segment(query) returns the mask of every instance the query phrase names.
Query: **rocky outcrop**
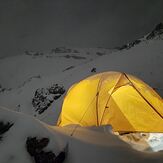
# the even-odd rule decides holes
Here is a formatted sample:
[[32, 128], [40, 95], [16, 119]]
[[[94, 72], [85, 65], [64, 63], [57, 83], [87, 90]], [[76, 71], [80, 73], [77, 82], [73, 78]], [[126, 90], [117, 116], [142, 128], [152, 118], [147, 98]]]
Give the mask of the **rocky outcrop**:
[[41, 52], [35, 51], [30, 51], [26, 50], [24, 53], [27, 55], [32, 56], [42, 56], [45, 55]]
[[68, 70], [72, 69], [76, 66], [70, 66], [66, 68], [62, 71], [64, 72]]
[[51, 53], [57, 53], [55, 54], [60, 53], [79, 53], [79, 51], [75, 49], [65, 48], [67, 47], [58, 47], [56, 48], [51, 50]]
[[77, 59], [86, 59], [86, 57], [79, 56], [71, 55], [65, 55], [64, 57], [68, 59], [70, 58]]
[[135, 46], [135, 45], [139, 45], [137, 44], [141, 43], [141, 40], [136, 40], [132, 42], [125, 45], [123, 45], [123, 46], [118, 48], [119, 50], [128, 49], [129, 49]]
[[63, 86], [59, 86], [58, 84], [55, 84], [50, 87], [48, 88], [40, 88], [35, 91], [34, 98], [32, 100], [32, 104], [36, 111], [37, 112], [40, 114], [44, 112], [51, 104], [54, 100], [56, 100], [62, 96], [65, 92], [65, 90]]
[[163, 23], [159, 23], [158, 26], [157, 24], [153, 31], [146, 36], [146, 39], [149, 40], [154, 38], [158, 36], [159, 38], [162, 33], [163, 35]]
[[138, 39], [130, 43], [129, 43], [117, 48], [118, 50], [129, 49], [137, 45], [143, 41], [148, 40], [155, 39], [153, 38], [159, 37], [160, 38], [163, 33], [163, 23], [159, 23], [154, 29], [155, 30], [151, 30], [153, 31], [151, 32], [146, 36], [142, 38], [144, 39]]
[[3, 92], [7, 91], [11, 91], [13, 89], [9, 88], [3, 88], [1, 84], [0, 87], [0, 93]]
[[28, 137], [26, 141], [26, 147], [27, 151], [30, 155], [30, 156], [34, 158], [35, 162], [36, 163], [62, 163], [65, 159], [66, 155], [66, 151], [61, 151], [56, 157], [56, 154], [51, 151], [47, 151], [47, 149], [45, 152], [44, 148], [48, 145], [49, 141], [49, 140], [50, 139], [46, 138], [39, 139], [35, 137]]
[[96, 52], [96, 55], [101, 56], [105, 55], [105, 53], [103, 52]]
[[13, 125], [14, 124], [9, 122], [5, 123], [1, 121], [0, 122], [0, 141], [1, 141], [3, 137], [2, 137], [4, 133], [8, 131]]

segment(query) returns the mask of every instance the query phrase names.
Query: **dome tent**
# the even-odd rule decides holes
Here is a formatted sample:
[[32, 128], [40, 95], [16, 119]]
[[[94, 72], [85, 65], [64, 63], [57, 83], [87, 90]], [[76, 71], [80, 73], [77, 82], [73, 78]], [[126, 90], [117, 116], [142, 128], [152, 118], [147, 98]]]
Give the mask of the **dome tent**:
[[59, 126], [64, 126], [72, 124], [76, 124], [82, 126], [90, 126], [111, 125], [114, 131], [123, 132], [163, 132], [163, 102], [161, 97], [150, 87], [142, 81], [134, 76], [123, 73], [117, 72], [105, 72], [103, 73], [97, 74], [87, 78], [73, 85], [68, 91], [63, 103], [62, 109], [58, 123]]

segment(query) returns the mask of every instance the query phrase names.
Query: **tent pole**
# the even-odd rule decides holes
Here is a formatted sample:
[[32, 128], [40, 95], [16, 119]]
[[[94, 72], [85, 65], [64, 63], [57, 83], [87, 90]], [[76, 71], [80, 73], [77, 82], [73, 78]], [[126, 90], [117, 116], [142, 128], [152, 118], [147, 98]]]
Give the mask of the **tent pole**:
[[96, 97], [96, 110], [97, 122], [97, 126], [99, 126], [99, 119], [98, 112], [99, 114], [98, 110], [98, 106], [99, 94], [102, 83], [102, 79], [103, 75], [102, 73], [98, 83]]
[[[86, 110], [81, 118], [78, 123], [80, 123], [83, 119], [89, 109], [90, 106], [96, 98], [96, 95], [89, 104], [86, 109]], [[70, 135], [71, 136], [73, 136], [76, 130], [79, 126], [80, 125], [75, 125], [75, 126]]]
[[136, 87], [133, 83], [129, 78], [127, 75], [127, 74], [124, 73], [124, 76], [129, 80], [132, 85], [132, 86], [138, 93], [143, 99], [155, 112], [163, 119], [163, 117], [155, 108], [150, 102], [146, 99]]
[[108, 102], [109, 104], [110, 98], [114, 92], [114, 91], [120, 80], [122, 76], [122, 74], [121, 74], [113, 88], [110, 95], [109, 96], [109, 97], [106, 103], [104, 111], [102, 115], [102, 117], [100, 123], [101, 124], [106, 110], [108, 107], [107, 106]]

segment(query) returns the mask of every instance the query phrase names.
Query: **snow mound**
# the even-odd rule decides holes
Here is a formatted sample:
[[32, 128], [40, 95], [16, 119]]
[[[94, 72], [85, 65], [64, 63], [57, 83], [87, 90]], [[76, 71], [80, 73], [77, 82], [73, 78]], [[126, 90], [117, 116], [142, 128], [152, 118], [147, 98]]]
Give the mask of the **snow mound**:
[[46, 138], [50, 140], [47, 145], [45, 149], [47, 151], [51, 151], [55, 154], [58, 155], [65, 145], [64, 142], [54, 130], [53, 131], [48, 129], [48, 126], [41, 122], [31, 117], [21, 113], [17, 113], [6, 109], [1, 107], [0, 108], [0, 121], [5, 123], [5, 124], [9, 122], [13, 124], [6, 132], [2, 134], [2, 138], [0, 141], [0, 162], [3, 163], [30, 163], [32, 162], [32, 158], [29, 154], [26, 149], [26, 142], [29, 137], [35, 137], [39, 139]]
[[72, 137], [71, 135], [73, 130], [74, 130], [74, 126], [68, 126], [70, 127], [55, 128], [56, 131], [61, 134], [62, 137], [67, 141], [69, 145], [69, 149], [68, 156], [65, 162], [66, 163], [84, 163], [82, 162], [88, 163], [92, 162], [99, 163], [99, 162], [106, 163], [110, 162], [113, 163], [125, 163], [138, 162], [143, 163], [156, 162], [161, 163], [163, 158], [162, 152], [151, 152], [139, 151], [132, 148], [132, 146], [118, 138], [116, 135], [111, 132], [110, 127], [106, 126], [96, 127], [91, 127], [87, 128], [81, 127], [77, 127]]

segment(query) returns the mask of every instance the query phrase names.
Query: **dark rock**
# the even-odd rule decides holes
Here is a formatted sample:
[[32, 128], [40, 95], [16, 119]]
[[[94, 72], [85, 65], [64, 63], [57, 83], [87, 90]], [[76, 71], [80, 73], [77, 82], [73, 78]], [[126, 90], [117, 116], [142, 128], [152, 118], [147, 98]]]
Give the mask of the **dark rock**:
[[62, 71], [65, 72], [66, 71], [74, 68], [74, 66], [70, 66], [68, 67]]
[[58, 47], [54, 49], [53, 48], [53, 52], [58, 53], [71, 53], [73, 51], [71, 49], [64, 47]]
[[68, 58], [79, 59], [86, 59], [86, 57], [79, 56], [73, 55], [66, 55], [63, 57], [70, 59]]
[[55, 48], [54, 50], [54, 47], [51, 51], [51, 53], [79, 53], [79, 51], [75, 49], [65, 48], [67, 47], [59, 47]]
[[59, 86], [58, 84], [56, 84], [52, 85], [52, 86], [48, 88], [49, 93], [52, 94], [62, 94], [66, 91], [65, 90], [63, 86]]
[[0, 122], [0, 140], [2, 140], [2, 135], [10, 129], [13, 125], [13, 123], [7, 122], [8, 123]]
[[92, 68], [91, 71], [92, 72], [96, 72], [96, 68]]
[[126, 45], [121, 46], [123, 47], [119, 47], [119, 50], [127, 49], [128, 46]]
[[71, 58], [71, 56], [70, 55], [66, 55], [63, 57], [67, 58]]
[[158, 26], [157, 24], [153, 31], [146, 36], [146, 39], [149, 40], [155, 38], [157, 36], [161, 37], [160, 36], [162, 33], [163, 35], [163, 23], [159, 23]]
[[27, 55], [32, 56], [42, 56], [44, 54], [42, 52], [38, 52], [37, 50], [37, 52], [33, 51], [28, 51], [27, 49], [24, 53]]
[[86, 57], [78, 56], [72, 55], [71, 57], [74, 59], [86, 59]]
[[136, 40], [128, 44], [128, 48], [129, 50], [132, 46], [133, 47], [141, 42], [141, 40]]
[[10, 88], [3, 88], [1, 84], [0, 86], [0, 94], [1, 92], [10, 91], [12, 89]]
[[28, 153], [30, 153], [31, 156], [37, 155], [36, 154], [41, 152], [43, 148], [47, 146], [49, 142], [49, 139], [48, 138], [44, 138], [40, 139], [40, 140], [35, 137], [31, 138], [32, 137], [28, 137], [26, 142], [26, 146]]
[[96, 52], [96, 53], [98, 56], [102, 56], [106, 54], [103, 52]]
[[48, 145], [49, 141], [49, 139], [47, 138], [38, 139], [35, 137], [31, 138], [33, 137], [28, 137], [26, 141], [26, 147], [27, 151], [30, 155], [30, 156], [34, 157], [35, 163], [63, 163], [64, 159], [65, 161], [67, 151], [67, 147], [65, 148], [66, 150], [62, 151], [57, 155], [59, 156], [57, 156], [51, 151], [44, 151], [44, 148]]
[[59, 99], [61, 95], [56, 95], [55, 97], [54, 95], [54, 100], [55, 100]]
[[32, 100], [32, 104], [35, 109], [39, 114], [43, 113], [47, 108], [48, 110], [48, 108], [54, 100], [56, 100], [62, 96], [65, 92], [65, 90], [63, 86], [59, 86], [58, 84], [55, 84], [50, 87], [48, 88], [43, 88], [37, 89], [34, 95], [34, 98]]
[[79, 51], [77, 50], [73, 50], [73, 53], [79, 53]]
[[55, 158], [55, 162], [53, 163], [61, 163], [65, 160], [66, 156], [66, 152], [65, 151], [61, 151], [63, 152], [60, 152], [58, 156]]
[[118, 50], [129, 49], [135, 46], [136, 45], [137, 45], [142, 41], [140, 40], [136, 40], [132, 42], [122, 46], [123, 47], [119, 47]]
[[55, 163], [55, 159], [56, 157], [54, 153], [52, 152], [47, 152], [41, 151], [41, 152], [35, 155], [34, 158], [35, 162], [38, 163]]

